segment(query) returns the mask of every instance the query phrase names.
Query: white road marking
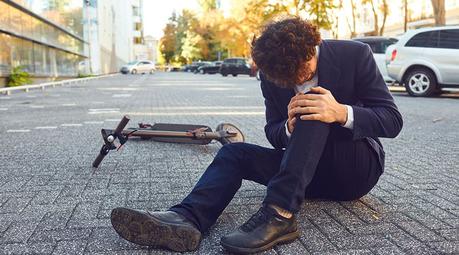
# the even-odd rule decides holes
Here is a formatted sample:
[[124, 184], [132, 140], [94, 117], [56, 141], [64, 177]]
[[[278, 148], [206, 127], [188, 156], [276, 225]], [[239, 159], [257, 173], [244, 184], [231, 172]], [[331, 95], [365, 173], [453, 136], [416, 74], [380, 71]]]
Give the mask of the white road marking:
[[239, 116], [253, 116], [258, 115], [262, 116], [265, 115], [265, 111], [254, 111], [250, 112], [240, 111], [210, 111], [208, 112], [165, 112], [161, 113], [153, 112], [131, 112], [125, 113], [126, 115], [133, 116], [188, 116], [192, 115], [193, 116], [219, 115], [232, 116], [230, 115]]
[[67, 104], [62, 104], [62, 106], [76, 106], [76, 104], [74, 103], [65, 103]]
[[36, 109], [41, 109], [45, 107], [41, 105], [40, 105], [31, 105], [28, 107]]
[[138, 88], [134, 88], [130, 87], [132, 88], [97, 88], [98, 90], [107, 91], [134, 91], [139, 90]]
[[38, 96], [32, 95], [28, 95], [25, 97], [30, 98], [36, 98]]
[[0, 111], [7, 111], [9, 109], [7, 108], [0, 108]]
[[103, 121], [110, 122], [118, 122], [122, 119], [121, 118], [119, 119], [106, 119]]
[[105, 122], [101, 121], [85, 121], [82, 123], [87, 124], [102, 124]]
[[31, 131], [27, 129], [23, 129], [21, 130], [7, 130], [7, 133], [24, 133], [29, 132]]
[[256, 109], [260, 110], [264, 110], [266, 108], [263, 106], [173, 106], [171, 107], [152, 107], [151, 109], [152, 111], [175, 110], [222, 110], [243, 109], [243, 110], [250, 109], [256, 110]]
[[8, 97], [0, 96], [0, 100], [8, 100], [12, 98], [10, 97]]
[[115, 94], [111, 97], [116, 98], [124, 98], [131, 97], [131, 94]]
[[35, 127], [35, 129], [43, 130], [46, 129], [55, 129], [58, 127], [56, 126], [38, 126], [40, 127]]
[[119, 113], [120, 108], [106, 108], [104, 109], [89, 109], [88, 112], [89, 110], [88, 114], [97, 114], [114, 113]]
[[83, 125], [81, 124], [63, 124], [60, 126], [65, 127], [80, 127]]

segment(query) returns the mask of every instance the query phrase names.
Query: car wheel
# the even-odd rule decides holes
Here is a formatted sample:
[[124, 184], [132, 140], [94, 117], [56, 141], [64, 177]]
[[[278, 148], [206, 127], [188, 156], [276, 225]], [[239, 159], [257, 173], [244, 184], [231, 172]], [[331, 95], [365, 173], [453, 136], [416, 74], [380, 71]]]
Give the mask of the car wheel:
[[201, 75], [202, 74], [205, 74], [205, 71], [204, 70], [200, 70]]
[[424, 68], [415, 68], [408, 73], [405, 78], [404, 83], [406, 89], [409, 95], [418, 97], [425, 96], [431, 96], [437, 92], [437, 88], [438, 84], [434, 73], [428, 69]]
[[222, 76], [227, 77], [228, 74], [225, 73], [221, 73]]
[[235, 77], [238, 75], [233, 73], [232, 76]]
[[133, 74], [137, 74], [137, 71], [138, 70], [134, 69], [130, 72]]

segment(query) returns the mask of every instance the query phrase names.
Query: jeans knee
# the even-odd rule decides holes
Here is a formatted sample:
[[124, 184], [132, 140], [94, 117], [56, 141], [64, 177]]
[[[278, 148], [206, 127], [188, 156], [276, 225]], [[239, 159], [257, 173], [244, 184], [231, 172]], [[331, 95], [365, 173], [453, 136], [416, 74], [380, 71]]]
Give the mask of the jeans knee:
[[244, 147], [247, 145], [244, 143], [229, 143], [231, 144], [226, 144], [221, 147], [217, 155], [243, 155]]

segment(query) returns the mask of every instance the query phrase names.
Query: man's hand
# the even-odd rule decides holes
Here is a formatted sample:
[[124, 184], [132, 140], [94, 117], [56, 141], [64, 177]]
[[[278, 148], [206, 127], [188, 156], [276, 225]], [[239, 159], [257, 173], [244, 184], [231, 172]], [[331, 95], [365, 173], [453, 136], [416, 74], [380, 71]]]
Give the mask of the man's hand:
[[314, 87], [309, 91], [313, 94], [305, 94], [299, 93], [292, 98], [288, 106], [288, 131], [292, 134], [296, 120], [296, 117], [299, 113], [301, 120], [316, 120], [327, 123], [339, 122], [343, 126], [347, 120], [347, 107], [337, 102], [331, 93], [331, 92], [321, 87]]

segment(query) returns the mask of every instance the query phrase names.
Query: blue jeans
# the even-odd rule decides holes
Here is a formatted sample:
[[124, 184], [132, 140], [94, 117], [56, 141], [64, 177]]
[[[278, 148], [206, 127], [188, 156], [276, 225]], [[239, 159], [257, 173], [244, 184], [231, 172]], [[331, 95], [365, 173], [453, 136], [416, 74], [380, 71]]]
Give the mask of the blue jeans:
[[191, 221], [203, 232], [213, 225], [239, 189], [243, 180], [250, 180], [267, 186], [267, 195], [262, 203], [273, 204], [294, 213], [298, 212], [305, 198], [315, 198], [337, 200], [354, 200], [366, 194], [374, 187], [383, 171], [382, 167], [373, 149], [368, 145], [366, 140], [353, 141], [348, 139], [341, 139], [330, 134], [330, 124], [314, 121], [297, 121], [294, 131], [285, 150], [272, 149], [246, 143], [227, 144], [220, 149], [213, 161], [208, 167], [191, 192], [180, 204], [173, 206], [169, 210], [174, 211], [184, 216]]

